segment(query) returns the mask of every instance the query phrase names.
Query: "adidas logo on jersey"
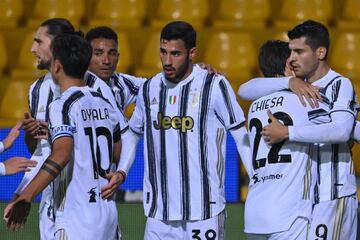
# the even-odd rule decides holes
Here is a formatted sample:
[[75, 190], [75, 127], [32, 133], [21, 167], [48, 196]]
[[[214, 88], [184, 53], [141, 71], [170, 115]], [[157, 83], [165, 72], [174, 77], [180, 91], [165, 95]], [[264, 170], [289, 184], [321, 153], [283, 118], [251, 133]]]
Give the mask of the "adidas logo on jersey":
[[38, 111], [39, 112], [45, 112], [45, 107], [42, 105]]
[[158, 102], [156, 98], [154, 97], [151, 102], [150, 105], [154, 105], [159, 103]]
[[187, 116], [182, 117], [176, 116], [172, 118], [168, 116], [163, 116], [162, 113], [158, 113], [158, 122], [154, 121], [153, 122], [154, 128], [158, 130], [160, 129], [164, 129], [166, 130], [171, 128], [176, 129], [181, 129], [181, 132], [185, 132], [192, 129], [194, 125], [194, 121], [191, 117]]

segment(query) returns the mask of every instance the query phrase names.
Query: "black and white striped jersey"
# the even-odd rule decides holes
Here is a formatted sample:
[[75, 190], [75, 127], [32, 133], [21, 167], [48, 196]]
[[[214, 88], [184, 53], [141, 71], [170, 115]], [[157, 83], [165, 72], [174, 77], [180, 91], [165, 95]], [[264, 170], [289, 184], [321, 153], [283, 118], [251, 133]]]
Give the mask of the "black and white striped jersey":
[[[51, 102], [60, 95], [60, 91], [59, 87], [53, 82], [50, 72], [37, 80], [31, 85], [29, 91], [28, 95], [29, 105], [29, 109], [31, 116], [35, 119], [39, 120], [48, 121], [48, 108]], [[26, 172], [21, 182], [15, 192], [16, 193], [21, 193], [37, 173], [45, 160], [49, 155], [51, 151], [51, 147], [48, 141], [42, 138], [37, 144], [36, 149], [30, 159], [38, 161], [37, 167], [32, 169], [30, 172]], [[43, 191], [40, 209], [42, 209], [45, 203], [51, 204], [52, 185], [50, 183]]]
[[120, 140], [120, 130], [118, 118], [118, 111], [115, 110], [110, 102], [98, 92], [93, 90], [87, 87], [71, 87], [62, 93], [61, 97], [51, 103], [49, 111], [50, 134], [52, 143], [63, 137], [72, 137], [74, 145], [73, 157], [59, 175], [54, 181], [54, 201], [55, 221], [57, 229], [65, 229], [69, 239], [74, 239], [78, 238], [80, 233], [82, 238], [87, 239], [112, 239], [116, 234], [118, 219], [116, 205], [114, 200], [105, 200], [100, 197], [101, 188], [109, 183], [106, 174], [110, 172], [110, 167], [113, 161], [113, 152], [114, 144]]
[[119, 108], [123, 111], [125, 110], [126, 106], [127, 106], [132, 103], [135, 103], [140, 88], [145, 81], [147, 79], [143, 78], [140, 78], [125, 74], [121, 73], [114, 73], [112, 77], [111, 78], [109, 83], [114, 93], [116, 101], [118, 104]]
[[106, 82], [102, 80], [90, 71], [87, 71], [84, 78], [86, 85], [90, 87], [92, 89], [99, 92], [100, 93], [109, 101], [116, 110], [118, 113], [121, 130], [121, 132], [125, 132], [128, 128], [128, 124], [126, 118], [123, 113], [123, 109], [121, 107], [123, 103], [122, 102], [118, 102], [118, 98], [114, 97], [116, 96], [114, 92], [111, 87]]
[[253, 170], [250, 176], [249, 189], [245, 206], [245, 232], [249, 233], [264, 234], [268, 234], [288, 230], [296, 218], [300, 217], [308, 219], [311, 219], [314, 190], [316, 175], [314, 176], [316, 165], [313, 159], [315, 152], [314, 144], [284, 141], [273, 145], [268, 145], [264, 140], [261, 134], [263, 129], [270, 121], [267, 111], [270, 110], [274, 116], [287, 126], [296, 125], [307, 125], [328, 123], [330, 120], [327, 110], [327, 106], [320, 103], [320, 107], [316, 109], [302, 106], [297, 96], [289, 91], [280, 91], [275, 93], [262, 97], [252, 103], [249, 109], [248, 118], [248, 127], [250, 143], [252, 154], [252, 160]]
[[[332, 144], [318, 144], [319, 155], [318, 156], [318, 178], [315, 197], [316, 202], [332, 200], [338, 198], [351, 195], [356, 193], [356, 185], [355, 172], [351, 154], [351, 144], [344, 142], [346, 143]], [[358, 104], [356, 94], [350, 80], [332, 70], [331, 70], [323, 77], [312, 84], [321, 88], [320, 92], [323, 96], [324, 102], [329, 108], [329, 113], [341, 111], [349, 113], [354, 116], [354, 122], [357, 116]], [[335, 128], [328, 131], [337, 131]]]
[[225, 208], [224, 182], [226, 135], [226, 131], [244, 126], [245, 122], [244, 114], [228, 81], [221, 75], [215, 76], [195, 65], [191, 74], [184, 80], [177, 84], [169, 83], [161, 73], [146, 81], [140, 89], [134, 113], [129, 122], [129, 126], [135, 133], [144, 134], [144, 155], [145, 159], [144, 170], [144, 207], [146, 216], [164, 220], [201, 220], [210, 218], [220, 213]]

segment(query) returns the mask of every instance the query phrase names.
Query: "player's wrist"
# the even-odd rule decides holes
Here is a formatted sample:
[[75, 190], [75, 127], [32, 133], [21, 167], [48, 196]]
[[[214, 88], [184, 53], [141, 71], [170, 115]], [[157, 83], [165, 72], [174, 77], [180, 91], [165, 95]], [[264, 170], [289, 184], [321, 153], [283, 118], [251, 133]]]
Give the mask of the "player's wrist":
[[2, 141], [3, 145], [3, 151], [4, 151], [10, 148], [12, 145], [14, 141], [11, 140], [9, 136], [7, 137]]
[[5, 152], [5, 147], [3, 141], [0, 141], [0, 152], [1, 154], [4, 150]]
[[117, 173], [121, 175], [122, 179], [122, 184], [124, 182], [127, 176], [126, 172], [120, 169], [116, 171]]

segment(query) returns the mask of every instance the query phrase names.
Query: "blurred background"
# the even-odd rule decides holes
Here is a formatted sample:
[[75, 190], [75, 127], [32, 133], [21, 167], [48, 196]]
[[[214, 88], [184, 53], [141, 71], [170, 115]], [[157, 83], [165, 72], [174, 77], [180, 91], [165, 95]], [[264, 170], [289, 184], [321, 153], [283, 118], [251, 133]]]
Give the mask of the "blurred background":
[[[4, 138], [10, 129], [23, 115], [28, 109], [27, 95], [30, 84], [45, 73], [36, 69], [37, 60], [30, 51], [36, 29], [46, 18], [61, 17], [69, 19], [78, 29], [84, 32], [93, 27], [103, 25], [111, 26], [118, 33], [120, 57], [117, 71], [141, 77], [149, 77], [162, 70], [159, 55], [159, 31], [168, 22], [174, 20], [184, 20], [192, 23], [198, 33], [196, 62], [206, 62], [225, 74], [236, 93], [241, 84], [253, 77], [260, 75], [257, 65], [258, 48], [265, 41], [269, 39], [287, 40], [287, 31], [297, 24], [310, 18], [322, 22], [329, 28], [331, 37], [329, 61], [332, 68], [352, 80], [355, 89], [359, 94], [360, 84], [360, 0], [60, 0], [0, 0], [0, 139]], [[119, 202], [119, 220], [124, 232], [124, 239], [142, 239], [143, 228], [145, 220], [141, 205], [142, 197], [142, 141], [138, 148], [137, 158], [126, 182], [117, 195]], [[226, 195], [228, 206], [227, 239], [243, 239], [243, 203], [246, 198], [248, 180], [244, 169], [241, 165], [232, 139], [228, 136], [226, 176]], [[0, 224], [0, 239], [38, 239], [37, 203], [32, 210], [32, 216], [23, 232], [15, 234], [8, 233], [4, 224]], [[23, 176], [19, 175], [0, 178], [0, 210], [2, 210]], [[24, 144], [23, 133], [9, 152], [0, 155], [0, 162], [14, 155], [30, 156]], [[356, 173], [360, 177], [360, 144], [354, 144], [353, 151]], [[251, 102], [238, 100], [246, 114]], [[127, 116], [131, 115], [134, 106], [130, 106], [126, 111]]]

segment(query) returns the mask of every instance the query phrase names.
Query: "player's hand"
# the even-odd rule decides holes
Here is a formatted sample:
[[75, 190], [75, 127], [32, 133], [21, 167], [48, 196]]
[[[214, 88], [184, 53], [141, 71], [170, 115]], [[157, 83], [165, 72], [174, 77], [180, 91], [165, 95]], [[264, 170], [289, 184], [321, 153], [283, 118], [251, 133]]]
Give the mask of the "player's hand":
[[111, 172], [107, 174], [106, 177], [109, 181], [107, 185], [104, 186], [101, 190], [101, 195], [102, 199], [108, 199], [112, 197], [117, 191], [121, 183], [123, 183], [125, 179], [124, 180], [124, 175], [119, 172]]
[[26, 171], [30, 171], [31, 169], [29, 168], [34, 167], [37, 165], [37, 162], [23, 157], [13, 157], [2, 163], [5, 165], [6, 175], [11, 175], [19, 172]]
[[18, 137], [20, 133], [20, 129], [22, 125], [22, 122], [18, 122], [10, 131], [6, 138], [3, 141], [4, 146], [4, 150], [6, 150], [12, 146], [15, 141]]
[[23, 130], [28, 134], [33, 137], [37, 135], [39, 131], [40, 127], [40, 123], [35, 119], [31, 117], [31, 115], [27, 112], [25, 113], [24, 114], [24, 118], [22, 122]]
[[6, 215], [5, 214], [4, 219], [7, 223], [7, 227], [12, 231], [16, 231], [22, 228], [25, 224], [27, 220], [27, 218], [30, 212], [31, 206], [31, 202], [24, 199], [19, 199], [9, 205], [8, 211]]
[[203, 69], [207, 70], [209, 74], [213, 73], [217, 76], [218, 74], [222, 74], [222, 73], [213, 67], [209, 64], [205, 63], [197, 63], [197, 65], [198, 65]]
[[319, 88], [310, 84], [299, 78], [295, 77], [292, 77], [289, 82], [289, 86], [290, 90], [296, 94], [299, 98], [300, 101], [305, 108], [307, 101], [311, 108], [319, 107], [319, 102], [321, 102], [322, 98], [319, 91]]
[[8, 220], [8, 216], [12, 207], [14, 202], [18, 199], [19, 195], [15, 193], [13, 197], [4, 209], [3, 215], [3, 219], [7, 224]]
[[48, 122], [39, 120], [38, 122], [39, 124], [39, 129], [36, 136], [33, 137], [36, 139], [43, 139], [48, 140], [49, 135], [48, 124], [49, 126]]
[[291, 60], [289, 57], [286, 62], [284, 75], [288, 77], [296, 77], [296, 75], [291, 64]]
[[264, 127], [262, 132], [261, 133], [264, 139], [268, 144], [272, 145], [287, 139], [288, 137], [288, 127], [283, 125], [278, 119], [274, 117], [270, 110], [267, 111], [268, 115], [271, 122], [270, 124]]

